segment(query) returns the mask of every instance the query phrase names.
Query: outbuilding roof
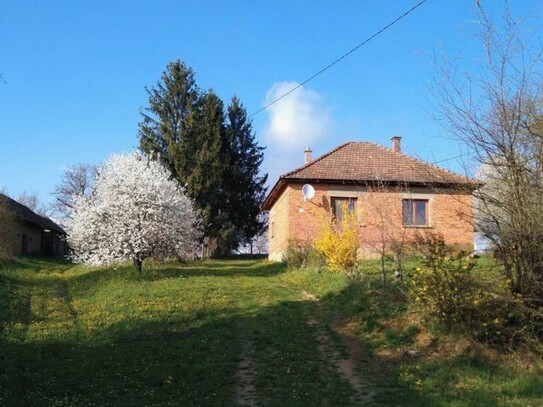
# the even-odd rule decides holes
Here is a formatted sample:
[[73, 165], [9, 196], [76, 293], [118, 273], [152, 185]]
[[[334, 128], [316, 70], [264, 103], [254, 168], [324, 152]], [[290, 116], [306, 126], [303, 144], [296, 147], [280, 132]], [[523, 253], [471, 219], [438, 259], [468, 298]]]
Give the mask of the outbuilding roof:
[[46, 217], [39, 215], [34, 212], [29, 208], [27, 206], [23, 205], [9, 197], [5, 195], [0, 193], [0, 201], [3, 200], [5, 201], [9, 209], [20, 219], [27, 222], [34, 224], [43, 229], [48, 229], [54, 231], [59, 234], [66, 235], [66, 232], [57, 224], [50, 219]]
[[412, 185], [427, 185], [449, 187], [463, 187], [473, 190], [480, 186], [479, 181], [448, 171], [437, 166], [372, 142], [348, 142], [341, 145], [320, 157], [296, 169], [281, 176], [266, 198], [262, 206], [262, 210], [269, 210], [275, 201], [280, 195], [288, 182], [306, 182], [353, 183], [374, 183], [379, 182]]

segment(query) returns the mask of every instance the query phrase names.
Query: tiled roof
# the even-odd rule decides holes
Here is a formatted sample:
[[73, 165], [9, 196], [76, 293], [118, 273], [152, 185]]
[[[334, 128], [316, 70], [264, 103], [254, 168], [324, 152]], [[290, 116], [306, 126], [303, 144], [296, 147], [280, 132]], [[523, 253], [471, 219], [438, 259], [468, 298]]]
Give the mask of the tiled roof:
[[309, 163], [282, 176], [281, 178], [296, 179], [340, 180], [361, 181], [382, 181], [426, 183], [467, 184], [475, 182], [468, 178], [445, 170], [436, 166], [374, 143], [366, 142], [348, 142], [340, 146]]
[[348, 142], [337, 147], [329, 152], [305, 165], [283, 175], [272, 189], [263, 205], [263, 209], [269, 209], [288, 181], [351, 182], [355, 183], [368, 182], [405, 183], [411, 185], [432, 185], [463, 186], [474, 189], [479, 185], [477, 181], [451, 172], [434, 165], [382, 146], [375, 143], [365, 142]]
[[5, 200], [9, 209], [20, 219], [34, 224], [43, 229], [49, 229], [54, 231], [65, 236], [66, 232], [62, 228], [50, 219], [46, 217], [37, 214], [30, 209], [26, 206], [21, 204], [5, 195], [0, 194], [0, 200]]

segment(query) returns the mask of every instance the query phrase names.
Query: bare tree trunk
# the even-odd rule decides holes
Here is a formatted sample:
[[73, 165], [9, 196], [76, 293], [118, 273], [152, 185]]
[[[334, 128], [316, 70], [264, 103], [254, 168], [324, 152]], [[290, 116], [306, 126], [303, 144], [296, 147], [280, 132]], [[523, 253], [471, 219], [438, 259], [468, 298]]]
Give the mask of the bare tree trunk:
[[382, 287], [385, 288], [386, 286], [386, 272], [385, 265], [386, 255], [384, 251], [381, 254], [381, 279]]

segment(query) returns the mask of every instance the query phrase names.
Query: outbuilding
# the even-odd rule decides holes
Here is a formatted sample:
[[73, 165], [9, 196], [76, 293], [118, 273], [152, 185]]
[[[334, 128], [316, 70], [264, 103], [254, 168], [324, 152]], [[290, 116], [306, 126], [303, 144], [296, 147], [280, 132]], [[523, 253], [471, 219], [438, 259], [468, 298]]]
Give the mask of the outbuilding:
[[0, 194], [0, 200], [4, 201], [10, 211], [14, 214], [17, 221], [17, 225], [13, 235], [15, 252], [14, 255], [39, 255], [53, 257], [62, 257], [67, 253], [66, 232], [56, 223], [47, 217], [37, 214], [26, 206], [21, 204], [5, 195]]

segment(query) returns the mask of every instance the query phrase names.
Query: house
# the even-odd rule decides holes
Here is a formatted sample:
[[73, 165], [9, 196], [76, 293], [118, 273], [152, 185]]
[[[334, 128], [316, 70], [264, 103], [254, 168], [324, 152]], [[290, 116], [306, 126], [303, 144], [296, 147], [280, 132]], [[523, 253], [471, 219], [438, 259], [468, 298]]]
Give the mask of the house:
[[55, 257], [60, 257], [65, 255], [67, 251], [66, 236], [66, 232], [58, 225], [50, 219], [44, 216], [38, 215], [29, 208], [6, 196], [0, 193], [0, 201], [4, 202], [9, 210], [14, 214], [17, 221], [17, 226], [13, 237], [15, 250], [14, 255], [39, 255]]
[[[358, 253], [362, 257], [371, 257], [391, 243], [411, 243], [417, 235], [432, 232], [440, 232], [447, 244], [459, 250], [473, 250], [474, 237], [472, 193], [481, 185], [474, 180], [448, 171], [405, 154], [401, 150], [401, 137], [394, 136], [391, 148], [368, 142], [347, 142], [313, 161], [310, 148], [305, 151], [305, 165], [281, 176], [264, 201], [261, 209], [269, 211], [269, 260], [281, 261], [290, 242], [312, 242], [326, 217], [341, 218], [343, 210], [356, 213], [360, 229], [361, 246]], [[313, 192], [311, 199], [305, 199], [301, 188], [307, 184], [312, 187], [305, 187]]]

